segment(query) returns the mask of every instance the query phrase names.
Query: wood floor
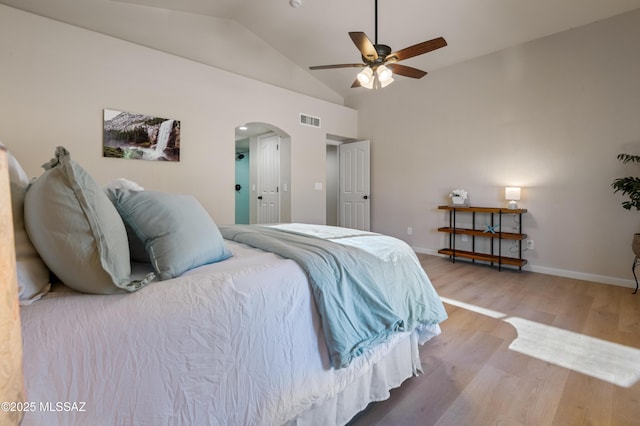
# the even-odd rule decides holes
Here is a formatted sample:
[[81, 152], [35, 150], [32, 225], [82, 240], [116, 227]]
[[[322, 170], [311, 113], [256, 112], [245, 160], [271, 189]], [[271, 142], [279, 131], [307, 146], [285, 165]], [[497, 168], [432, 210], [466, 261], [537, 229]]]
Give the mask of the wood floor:
[[[392, 425], [598, 425], [640, 425], [640, 294], [633, 295], [631, 289], [528, 272], [498, 271], [492, 268], [457, 262], [453, 264], [448, 259], [420, 254], [421, 262], [445, 303], [449, 317], [442, 325], [442, 334], [427, 342], [420, 350], [424, 374], [407, 380], [401, 387], [392, 391], [390, 399], [374, 404], [351, 422], [349, 426]], [[535, 342], [542, 342], [541, 355], [528, 353], [526, 342], [518, 351], [510, 347], [526, 339], [532, 330]], [[606, 372], [594, 378], [592, 369]]]

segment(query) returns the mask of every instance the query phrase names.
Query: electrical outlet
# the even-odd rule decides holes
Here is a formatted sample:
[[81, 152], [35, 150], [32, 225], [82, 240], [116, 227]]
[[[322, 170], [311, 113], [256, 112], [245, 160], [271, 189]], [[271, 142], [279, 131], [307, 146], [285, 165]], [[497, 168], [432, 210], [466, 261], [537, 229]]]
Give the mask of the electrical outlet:
[[534, 240], [530, 239], [527, 239], [526, 244], [527, 251], [528, 250], [533, 250], [535, 249]]
[[413, 234], [413, 230], [412, 227], [408, 227], [407, 229], [407, 233], [408, 235], [412, 235]]

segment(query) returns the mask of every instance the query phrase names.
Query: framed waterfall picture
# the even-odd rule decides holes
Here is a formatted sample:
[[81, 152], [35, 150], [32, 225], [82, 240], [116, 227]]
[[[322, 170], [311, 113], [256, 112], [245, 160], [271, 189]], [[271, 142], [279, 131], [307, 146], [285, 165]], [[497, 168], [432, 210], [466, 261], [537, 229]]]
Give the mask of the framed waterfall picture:
[[169, 119], [108, 109], [104, 109], [103, 134], [103, 157], [176, 162], [180, 160], [180, 121], [173, 119]]

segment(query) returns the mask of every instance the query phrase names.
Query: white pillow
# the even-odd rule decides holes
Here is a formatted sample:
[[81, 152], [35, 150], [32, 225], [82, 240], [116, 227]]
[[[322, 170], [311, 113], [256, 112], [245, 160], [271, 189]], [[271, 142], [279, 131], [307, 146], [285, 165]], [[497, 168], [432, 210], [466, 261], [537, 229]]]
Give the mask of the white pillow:
[[[19, 293], [19, 300], [21, 305], [28, 305], [39, 299], [50, 290], [49, 271], [30, 240], [25, 229], [24, 218], [24, 201], [25, 191], [29, 181], [26, 173], [15, 157], [8, 151], [8, 159], [12, 206], [13, 221]], [[0, 146], [4, 146], [0, 141]]]
[[132, 181], [125, 178], [119, 178], [114, 180], [105, 186], [105, 190], [113, 189], [114, 190], [118, 189], [125, 190], [133, 191], [135, 192], [144, 190], [144, 188], [136, 183]]

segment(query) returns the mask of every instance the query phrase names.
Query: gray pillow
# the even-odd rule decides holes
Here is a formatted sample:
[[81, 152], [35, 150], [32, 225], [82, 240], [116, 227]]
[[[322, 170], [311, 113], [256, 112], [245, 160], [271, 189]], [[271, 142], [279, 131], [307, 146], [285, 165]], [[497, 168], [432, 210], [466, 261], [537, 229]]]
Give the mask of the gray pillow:
[[66, 149], [58, 147], [55, 152], [55, 158], [43, 166], [46, 171], [28, 187], [25, 198], [25, 225], [31, 240], [50, 270], [68, 286], [78, 291], [97, 294], [108, 294], [135, 291], [147, 284], [154, 277], [148, 276], [138, 282], [130, 279], [131, 272], [128, 242], [124, 225], [118, 213], [102, 189], [82, 167], [72, 160]]
[[142, 191], [138, 192], [120, 189], [108, 189], [107, 193], [116, 207], [122, 218], [144, 244], [152, 264], [160, 279], [165, 280], [178, 276], [189, 270], [199, 266], [224, 260], [230, 257], [231, 253], [226, 247], [218, 228], [208, 213], [194, 196], [153, 191]]
[[[19, 299], [21, 305], [28, 305], [37, 300], [49, 291], [50, 287], [49, 280], [49, 270], [38, 254], [27, 234], [24, 222], [24, 199], [29, 180], [26, 173], [15, 157], [8, 151], [8, 159], [14, 233]], [[4, 146], [1, 142], [0, 146]]]

